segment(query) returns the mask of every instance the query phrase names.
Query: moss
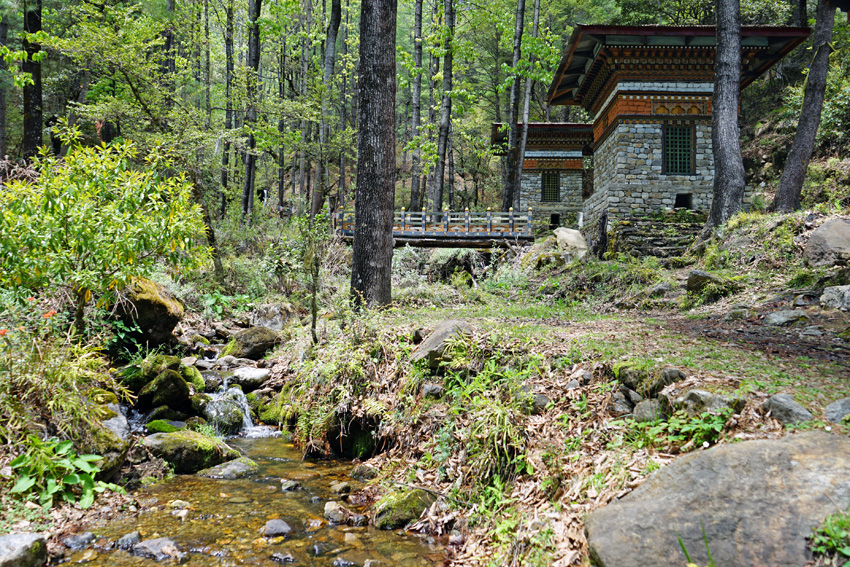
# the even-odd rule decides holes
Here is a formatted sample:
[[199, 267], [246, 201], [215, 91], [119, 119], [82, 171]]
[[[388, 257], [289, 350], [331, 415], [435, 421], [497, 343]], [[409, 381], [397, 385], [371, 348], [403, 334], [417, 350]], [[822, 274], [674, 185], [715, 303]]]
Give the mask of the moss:
[[161, 293], [159, 286], [154, 282], [146, 278], [140, 277], [134, 277], [131, 282], [130, 287], [135, 296], [136, 300], [146, 300], [152, 303], [160, 304], [166, 307], [169, 315], [182, 318], [184, 311], [182, 304], [177, 300]]
[[198, 416], [194, 416], [186, 419], [186, 428], [193, 431], [197, 431], [203, 426], [207, 426], [207, 421], [203, 418]]
[[169, 369], [164, 371], [142, 389], [139, 393], [137, 403], [139, 407], [155, 407], [163, 405], [167, 405], [177, 410], [186, 410], [189, 406], [190, 391], [188, 385], [179, 373]]
[[209, 395], [201, 393], [191, 396], [190, 401], [193, 412], [197, 414], [202, 414], [206, 406], [212, 399]]
[[180, 374], [186, 382], [192, 384], [197, 392], [203, 392], [206, 386], [202, 375], [196, 367], [192, 366], [180, 366]]
[[198, 334], [194, 334], [191, 338], [192, 343], [197, 344], [199, 343], [208, 346], [210, 345], [210, 341], [205, 337], [202, 336]]
[[226, 346], [220, 355], [223, 356], [234, 355], [239, 349], [238, 345], [235, 339], [232, 339]]
[[278, 396], [261, 405], [258, 411], [259, 418], [262, 423], [271, 424], [280, 424], [283, 420], [283, 412], [284, 404], [282, 399], [278, 394]]
[[88, 438], [78, 444], [79, 452], [100, 455], [102, 459], [93, 463], [101, 469], [95, 477], [99, 480], [107, 480], [116, 474], [123, 463], [130, 446], [128, 442], [123, 440], [113, 431], [98, 423], [89, 431]]
[[163, 405], [156, 408], [148, 415], [148, 422], [158, 420], [182, 421], [187, 417], [184, 413], [176, 411], [167, 406]]
[[119, 401], [118, 396], [113, 392], [100, 388], [94, 388], [89, 391], [87, 395], [90, 400], [96, 404], [104, 405], [107, 404], [117, 404]]
[[846, 341], [850, 342], [850, 327], [847, 328], [847, 329], [842, 332], [838, 334], [838, 337]]
[[169, 433], [181, 430], [181, 428], [176, 427], [167, 421], [165, 420], [154, 420], [146, 424], [146, 428], [149, 433]]
[[198, 432], [189, 430], [181, 430], [169, 433], [159, 433], [151, 435], [145, 438], [144, 443], [147, 448], [174, 466], [175, 472], [179, 474], [193, 473], [199, 470], [211, 467], [221, 463], [241, 457], [241, 454], [218, 439], [206, 436]]
[[431, 493], [418, 489], [406, 491], [389, 493], [380, 500], [376, 507], [375, 526], [380, 529], [390, 530], [404, 527], [409, 523], [419, 518], [423, 511], [433, 503], [435, 498]]

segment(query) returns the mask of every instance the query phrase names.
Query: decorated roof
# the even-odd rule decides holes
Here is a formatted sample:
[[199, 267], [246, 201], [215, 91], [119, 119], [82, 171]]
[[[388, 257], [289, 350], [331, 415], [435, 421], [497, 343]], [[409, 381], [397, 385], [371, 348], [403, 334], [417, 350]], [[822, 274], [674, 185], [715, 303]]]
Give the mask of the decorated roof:
[[[579, 105], [587, 108], [609, 88], [617, 72], [629, 67], [648, 81], [658, 78], [667, 79], [672, 77], [695, 81], [713, 77], [714, 54], [716, 46], [715, 26], [636, 26], [578, 25], [572, 34], [548, 92], [549, 103], [555, 105]], [[765, 72], [810, 35], [809, 28], [761, 26], [747, 26], [742, 28], [742, 68], [741, 87], [745, 87]]]
[[[573, 149], [580, 150], [586, 153], [590, 153], [589, 148], [593, 139], [593, 128], [592, 124], [576, 123], [554, 123], [530, 122], [528, 132], [527, 149], [539, 149], [548, 148]], [[498, 147], [503, 147], [507, 144], [508, 133], [503, 123], [493, 123], [491, 131], [491, 145]], [[518, 126], [521, 130], [523, 124], [519, 122]]]

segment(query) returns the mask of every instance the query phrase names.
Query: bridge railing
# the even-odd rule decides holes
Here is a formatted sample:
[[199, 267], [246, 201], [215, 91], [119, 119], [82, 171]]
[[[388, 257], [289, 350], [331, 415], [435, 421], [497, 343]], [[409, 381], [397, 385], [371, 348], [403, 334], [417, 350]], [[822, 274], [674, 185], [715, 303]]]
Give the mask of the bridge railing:
[[[460, 212], [445, 211], [441, 212], [409, 212], [403, 209], [394, 213], [393, 231], [395, 235], [414, 237], [418, 236], [431, 237], [479, 236], [483, 237], [492, 236], [512, 237], [519, 236], [532, 237], [533, 214], [531, 208], [525, 213], [516, 213], [512, 209], [506, 212], [471, 212], [467, 210]], [[353, 235], [354, 227], [354, 211], [343, 211], [334, 214], [334, 230], [344, 236]]]

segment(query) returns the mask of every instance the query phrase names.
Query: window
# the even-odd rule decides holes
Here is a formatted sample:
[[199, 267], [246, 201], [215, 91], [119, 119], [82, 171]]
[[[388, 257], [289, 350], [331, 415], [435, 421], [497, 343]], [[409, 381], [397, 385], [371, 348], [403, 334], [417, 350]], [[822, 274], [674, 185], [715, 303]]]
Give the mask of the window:
[[694, 128], [689, 125], [666, 125], [663, 130], [663, 173], [669, 175], [691, 175], [695, 174], [694, 159]]
[[543, 172], [541, 181], [542, 191], [541, 202], [560, 202], [560, 187], [559, 172]]

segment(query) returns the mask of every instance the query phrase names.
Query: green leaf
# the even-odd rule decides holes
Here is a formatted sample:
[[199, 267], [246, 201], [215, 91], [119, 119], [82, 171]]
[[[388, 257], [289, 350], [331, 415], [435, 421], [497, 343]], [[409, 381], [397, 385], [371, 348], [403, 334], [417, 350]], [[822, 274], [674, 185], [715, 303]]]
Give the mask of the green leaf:
[[36, 480], [34, 478], [27, 476], [23, 476], [18, 478], [18, 479], [11, 491], [13, 493], [21, 493], [29, 491], [35, 484]]
[[84, 491], [80, 499], [79, 503], [82, 509], [87, 509], [92, 505], [94, 501], [94, 496], [93, 492], [89, 491]]
[[65, 484], [72, 485], [80, 484], [81, 480], [80, 476], [74, 473], [63, 476], [62, 482]]
[[57, 455], [65, 455], [71, 450], [73, 446], [73, 441], [67, 440], [60, 443], [56, 446], [55, 453]]
[[26, 454], [22, 454], [13, 460], [10, 464], [11, 468], [15, 469], [28, 464], [31, 462], [30, 456]]

